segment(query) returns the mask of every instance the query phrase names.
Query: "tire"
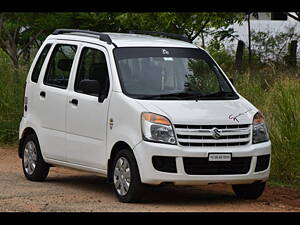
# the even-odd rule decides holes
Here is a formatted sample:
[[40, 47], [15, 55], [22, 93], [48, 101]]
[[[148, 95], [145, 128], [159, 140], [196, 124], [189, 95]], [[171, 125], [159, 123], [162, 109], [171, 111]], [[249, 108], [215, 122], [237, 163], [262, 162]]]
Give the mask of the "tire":
[[234, 192], [238, 198], [249, 199], [256, 199], [260, 197], [263, 193], [265, 189], [266, 182], [262, 182], [258, 183], [248, 184], [232, 185], [232, 187]]
[[44, 160], [41, 153], [39, 143], [37, 138], [35, 134], [29, 134], [25, 139], [22, 146], [22, 162], [23, 172], [26, 178], [31, 181], [44, 181], [46, 178], [49, 172], [49, 166]]
[[140, 176], [138, 168], [135, 157], [130, 149], [123, 149], [118, 152], [113, 160], [112, 174], [113, 178], [113, 183], [112, 181], [113, 188], [120, 202], [127, 203], [131, 203], [140, 202], [142, 195], [145, 190], [145, 185], [141, 183]]

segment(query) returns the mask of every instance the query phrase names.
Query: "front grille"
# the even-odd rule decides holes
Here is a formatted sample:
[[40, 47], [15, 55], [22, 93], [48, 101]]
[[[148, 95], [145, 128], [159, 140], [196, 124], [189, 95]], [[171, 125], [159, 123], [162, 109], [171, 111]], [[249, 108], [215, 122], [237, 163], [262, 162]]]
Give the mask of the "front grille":
[[[177, 135], [177, 139], [180, 145], [193, 147], [194, 146], [202, 146], [200, 147], [209, 146], [234, 146], [245, 145], [250, 142], [251, 126], [250, 124], [228, 125], [187, 125], [177, 124], [174, 125], [176, 134]], [[219, 136], [217, 138], [213, 136], [215, 128], [216, 130], [217, 128]]]
[[231, 161], [208, 161], [208, 158], [188, 157], [184, 157], [183, 160], [185, 172], [190, 175], [226, 175], [241, 174], [245, 174], [249, 172], [251, 161], [251, 157], [235, 157], [231, 158]]

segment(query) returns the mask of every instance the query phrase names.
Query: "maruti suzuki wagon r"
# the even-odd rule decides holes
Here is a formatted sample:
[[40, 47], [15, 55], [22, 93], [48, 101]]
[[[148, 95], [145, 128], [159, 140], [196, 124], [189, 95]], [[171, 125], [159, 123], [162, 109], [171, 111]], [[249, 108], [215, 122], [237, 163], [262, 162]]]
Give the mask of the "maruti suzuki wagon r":
[[26, 82], [24, 101], [24, 114], [20, 123], [19, 134], [19, 152], [25, 177], [32, 181], [41, 181], [46, 179], [51, 166], [64, 166], [97, 173], [106, 176], [121, 202], [138, 202], [143, 196], [143, 192], [148, 185], [172, 184], [177, 185], [202, 185], [221, 183], [232, 185], [233, 191], [238, 197], [256, 199], [263, 193], [270, 170], [271, 144], [263, 114], [247, 100], [241, 96], [216, 62], [207, 51], [198, 47], [185, 38], [177, 35], [154, 32], [104, 33], [85, 30], [58, 29], [46, 38], [36, 55], [30, 68]]

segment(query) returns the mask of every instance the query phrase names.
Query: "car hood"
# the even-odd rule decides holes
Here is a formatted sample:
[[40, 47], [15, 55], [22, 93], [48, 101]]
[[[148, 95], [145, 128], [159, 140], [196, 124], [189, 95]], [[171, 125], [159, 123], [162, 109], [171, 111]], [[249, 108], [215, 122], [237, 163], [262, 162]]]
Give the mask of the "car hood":
[[247, 124], [252, 124], [253, 117], [258, 110], [250, 103], [241, 96], [238, 100], [198, 100], [200, 101], [190, 100], [181, 101], [173, 100], [138, 100], [139, 103], [144, 107], [146, 111], [156, 113], [162, 115], [167, 116], [173, 124], [217, 125]]

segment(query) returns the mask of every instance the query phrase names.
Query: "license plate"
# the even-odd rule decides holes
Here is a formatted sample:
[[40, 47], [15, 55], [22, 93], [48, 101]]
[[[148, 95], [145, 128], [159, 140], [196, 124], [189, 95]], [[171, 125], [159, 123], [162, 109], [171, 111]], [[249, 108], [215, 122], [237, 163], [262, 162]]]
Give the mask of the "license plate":
[[209, 159], [207, 160], [212, 161], [231, 161], [231, 154], [229, 153], [212, 153], [214, 154], [209, 154]]

